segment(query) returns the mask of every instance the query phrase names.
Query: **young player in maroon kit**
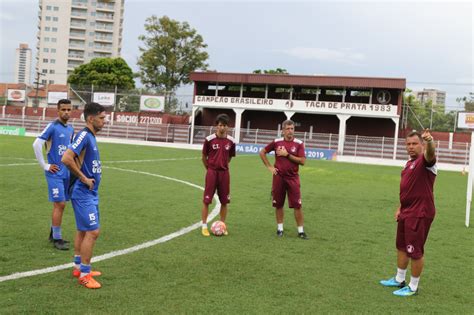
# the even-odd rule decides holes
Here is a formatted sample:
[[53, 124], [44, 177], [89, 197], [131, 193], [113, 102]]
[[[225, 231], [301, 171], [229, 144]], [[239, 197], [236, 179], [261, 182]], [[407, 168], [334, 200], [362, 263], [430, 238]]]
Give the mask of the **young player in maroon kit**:
[[[303, 227], [304, 220], [302, 210], [300, 186], [300, 181], [298, 171], [300, 165], [304, 165], [306, 159], [304, 145], [302, 141], [294, 138], [294, 121], [287, 120], [282, 123], [283, 138], [275, 139], [260, 151], [260, 156], [267, 169], [273, 174], [272, 189], [272, 205], [276, 208], [277, 236], [283, 237], [283, 223], [284, 213], [283, 208], [285, 200], [285, 195], [288, 194], [288, 202], [289, 208], [293, 208], [298, 230], [298, 236], [303, 239], [308, 239]], [[271, 166], [266, 154], [275, 150], [275, 165]]]
[[[230, 203], [230, 184], [229, 163], [235, 155], [235, 141], [231, 136], [227, 134], [228, 130], [229, 117], [225, 114], [219, 114], [216, 119], [216, 133], [205, 138], [202, 151], [202, 160], [206, 170], [205, 187], [202, 212], [202, 236], [210, 236], [207, 224], [207, 219], [209, 210], [209, 206], [212, 202], [213, 196], [217, 188], [218, 197], [221, 203], [220, 214], [220, 221], [225, 222], [227, 214], [227, 204]], [[227, 229], [223, 235], [228, 234]]]
[[[392, 293], [398, 296], [411, 296], [417, 293], [419, 280], [424, 264], [424, 245], [427, 239], [431, 224], [435, 216], [435, 209], [433, 193], [433, 188], [437, 172], [434, 140], [427, 128], [422, 135], [416, 132], [410, 133], [406, 138], [406, 148], [410, 157], [401, 174], [400, 191], [400, 205], [395, 214], [395, 218], [398, 222], [396, 241], [397, 253], [397, 275], [391, 279], [379, 281], [382, 285], [390, 287], [400, 287]], [[410, 283], [406, 285], [405, 278], [408, 265], [411, 259], [411, 276]]]

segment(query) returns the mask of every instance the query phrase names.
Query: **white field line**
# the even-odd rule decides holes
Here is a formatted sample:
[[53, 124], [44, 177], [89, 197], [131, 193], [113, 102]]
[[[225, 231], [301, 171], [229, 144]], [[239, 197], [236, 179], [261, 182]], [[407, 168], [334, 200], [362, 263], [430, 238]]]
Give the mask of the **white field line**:
[[[93, 257], [91, 262], [97, 262], [138, 251], [167, 241], [190, 232], [200, 227], [200, 222], [196, 223], [172, 233], [151, 241], [148, 241], [125, 249], [113, 251], [99, 256]], [[73, 263], [64, 264], [40, 269], [23, 272], [19, 272], [0, 277], [0, 282], [34, 276], [54, 272], [60, 270], [71, 268], [73, 267]], [[166, 176], [151, 173], [112, 167], [106, 167], [114, 170], [133, 173], [162, 178], [163, 179], [169, 180], [190, 186], [204, 191], [204, 188], [195, 184], [185, 181]], [[209, 216], [209, 221], [215, 218], [219, 212], [221, 204], [216, 194], [214, 197], [216, 204]]]

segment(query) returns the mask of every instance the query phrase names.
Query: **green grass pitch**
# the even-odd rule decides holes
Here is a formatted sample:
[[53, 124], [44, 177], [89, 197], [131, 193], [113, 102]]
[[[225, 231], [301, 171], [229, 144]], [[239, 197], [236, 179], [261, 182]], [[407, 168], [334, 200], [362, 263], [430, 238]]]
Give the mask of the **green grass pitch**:
[[[309, 160], [301, 170], [303, 208], [308, 241], [298, 239], [293, 215], [287, 208], [285, 214], [285, 237], [277, 240], [275, 220], [270, 198], [271, 176], [258, 157], [241, 155], [231, 161], [231, 195], [228, 219], [229, 236], [204, 238], [198, 230], [146, 249], [93, 264], [93, 268], [103, 271], [101, 290], [87, 290], [79, 286], [69, 269], [0, 283], [0, 313], [228, 313], [232, 314], [293, 313], [429, 313], [472, 314], [474, 309], [474, 244], [473, 229], [464, 227], [465, 202], [467, 177], [455, 172], [440, 171], [435, 186], [437, 213], [425, 250], [425, 269], [420, 280], [420, 295], [409, 298], [394, 297], [391, 289], [380, 286], [378, 280], [394, 275], [396, 266], [394, 245], [396, 224], [393, 217], [397, 204], [401, 168]], [[162, 237], [199, 221], [202, 198], [202, 190], [161, 178], [118, 170], [127, 169], [167, 176], [204, 186], [204, 172], [199, 151], [99, 143], [103, 168], [103, 178], [100, 189], [101, 235], [95, 247], [96, 256]], [[0, 136], [0, 276], [69, 263], [74, 251], [62, 252], [53, 249], [47, 239], [52, 206], [47, 200], [46, 181], [34, 158], [32, 147], [33, 138]], [[73, 240], [75, 227], [72, 207], [68, 203], [63, 220], [63, 234], [66, 239]], [[129, 162], [132, 160], [156, 160], [145, 162]]]

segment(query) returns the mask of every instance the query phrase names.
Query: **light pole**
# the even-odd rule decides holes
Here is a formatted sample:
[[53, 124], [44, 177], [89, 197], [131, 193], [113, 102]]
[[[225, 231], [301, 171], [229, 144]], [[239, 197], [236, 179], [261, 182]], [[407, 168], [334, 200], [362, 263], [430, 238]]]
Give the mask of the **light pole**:
[[428, 129], [432, 130], [432, 126], [433, 114], [434, 110], [433, 107], [434, 105], [432, 104], [431, 108], [430, 123], [430, 128]]
[[36, 81], [33, 83], [37, 85], [36, 86], [35, 90], [36, 90], [35, 96], [35, 100], [34, 104], [35, 110], [36, 111], [39, 106], [39, 100], [38, 96], [39, 88], [39, 83], [40, 76], [42, 76], [45, 74], [38, 72], [36, 74]]

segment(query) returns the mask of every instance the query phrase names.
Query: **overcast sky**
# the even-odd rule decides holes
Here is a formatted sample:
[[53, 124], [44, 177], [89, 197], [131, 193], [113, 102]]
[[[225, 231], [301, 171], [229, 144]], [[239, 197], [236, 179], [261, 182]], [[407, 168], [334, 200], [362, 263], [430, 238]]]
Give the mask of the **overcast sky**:
[[[396, 2], [380, 1], [258, 1], [195, 1], [125, 0], [125, 11], [122, 56], [133, 69], [137, 71], [136, 62], [139, 55], [139, 35], [144, 34], [145, 19], [151, 15], [166, 16], [179, 21], [186, 21], [202, 35], [208, 47], [210, 69], [222, 72], [251, 72], [256, 69], [285, 68], [292, 74], [319, 74], [349, 76], [399, 77], [407, 78], [407, 86], [412, 89], [435, 88], [447, 91], [447, 108], [454, 109], [457, 105], [455, 99], [474, 91], [473, 56], [474, 51], [473, 26], [474, 4], [470, 1], [400, 1]], [[15, 48], [23, 41], [33, 48], [33, 62], [35, 53], [39, 6], [37, 0], [0, 0], [0, 82], [13, 82]]]

